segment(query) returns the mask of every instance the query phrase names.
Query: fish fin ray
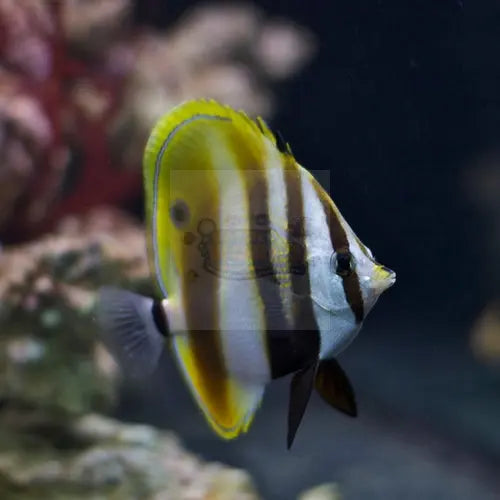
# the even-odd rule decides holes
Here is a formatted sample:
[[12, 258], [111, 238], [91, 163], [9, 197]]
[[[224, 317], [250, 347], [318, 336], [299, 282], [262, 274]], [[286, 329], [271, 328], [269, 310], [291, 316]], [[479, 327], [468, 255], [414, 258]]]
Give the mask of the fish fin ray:
[[152, 373], [156, 367], [164, 345], [164, 341], [154, 322], [152, 311], [154, 300], [128, 291], [110, 287], [104, 287], [99, 290], [97, 309], [97, 316], [101, 329], [101, 338], [104, 344], [116, 360], [125, 373], [135, 378], [146, 377]]
[[354, 390], [350, 381], [338, 362], [334, 358], [326, 360], [322, 360], [319, 365], [315, 381], [315, 388], [325, 402], [334, 408], [352, 417], [357, 417], [357, 408]]

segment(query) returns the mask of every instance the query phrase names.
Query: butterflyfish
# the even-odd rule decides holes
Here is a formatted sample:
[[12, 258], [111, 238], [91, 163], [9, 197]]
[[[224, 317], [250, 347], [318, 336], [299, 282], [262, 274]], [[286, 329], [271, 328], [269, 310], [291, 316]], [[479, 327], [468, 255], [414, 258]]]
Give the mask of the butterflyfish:
[[247, 431], [260, 404], [266, 385], [275, 379], [291, 374], [287, 443], [290, 448], [314, 387], [326, 403], [352, 417], [358, 413], [352, 386], [336, 358], [351, 343], [380, 294], [395, 282], [395, 273], [376, 261], [371, 251], [361, 242], [318, 181], [296, 161], [289, 145], [279, 133], [273, 133], [262, 119], [251, 120], [246, 114], [208, 99], [184, 102], [167, 113], [155, 125], [145, 147], [143, 166], [146, 209], [148, 257], [159, 296], [151, 298], [115, 288], [102, 288], [97, 309], [106, 344], [127, 373], [139, 376], [153, 372], [164, 346], [169, 345], [192, 394], [211, 427], [222, 438], [231, 439]]

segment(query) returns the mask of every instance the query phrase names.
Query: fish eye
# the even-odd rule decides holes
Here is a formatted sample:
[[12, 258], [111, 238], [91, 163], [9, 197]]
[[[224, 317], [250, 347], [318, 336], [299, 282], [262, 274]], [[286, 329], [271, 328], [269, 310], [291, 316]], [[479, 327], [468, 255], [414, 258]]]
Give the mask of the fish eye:
[[333, 255], [333, 264], [336, 274], [342, 277], [348, 276], [351, 274], [353, 267], [353, 261], [352, 254], [348, 251], [339, 252]]

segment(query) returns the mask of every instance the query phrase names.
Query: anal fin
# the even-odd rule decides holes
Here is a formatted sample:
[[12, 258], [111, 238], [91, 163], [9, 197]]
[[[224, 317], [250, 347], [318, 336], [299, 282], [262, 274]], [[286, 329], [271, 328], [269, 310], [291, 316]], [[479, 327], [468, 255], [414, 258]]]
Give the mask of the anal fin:
[[316, 375], [315, 384], [316, 389], [324, 401], [334, 408], [350, 416], [357, 417], [357, 409], [354, 391], [350, 381], [338, 362], [334, 358], [320, 361]]

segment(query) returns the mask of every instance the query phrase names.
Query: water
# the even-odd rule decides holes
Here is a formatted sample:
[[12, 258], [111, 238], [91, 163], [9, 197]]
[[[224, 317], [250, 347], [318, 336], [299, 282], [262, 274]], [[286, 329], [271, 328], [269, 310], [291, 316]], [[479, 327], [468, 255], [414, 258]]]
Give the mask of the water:
[[352, 420], [332, 410], [314, 394], [291, 452], [286, 450], [286, 419], [289, 379], [275, 381], [267, 391], [261, 408], [249, 433], [236, 441], [226, 442], [219, 440], [210, 430], [186, 391], [173, 363], [166, 356], [153, 385], [141, 397], [129, 395], [120, 411], [135, 419], [146, 420], [178, 432], [188, 448], [208, 459], [220, 461], [248, 469], [254, 478], [264, 498], [290, 499], [306, 488], [322, 482], [337, 481], [344, 499], [368, 500], [393, 498], [451, 500], [476, 498], [497, 499], [500, 485], [496, 472], [500, 463], [500, 402], [497, 396], [500, 389], [500, 375], [478, 364], [471, 356], [466, 345], [457, 345], [458, 325], [424, 325], [368, 321], [368, 325], [340, 359], [356, 389], [360, 417]]

